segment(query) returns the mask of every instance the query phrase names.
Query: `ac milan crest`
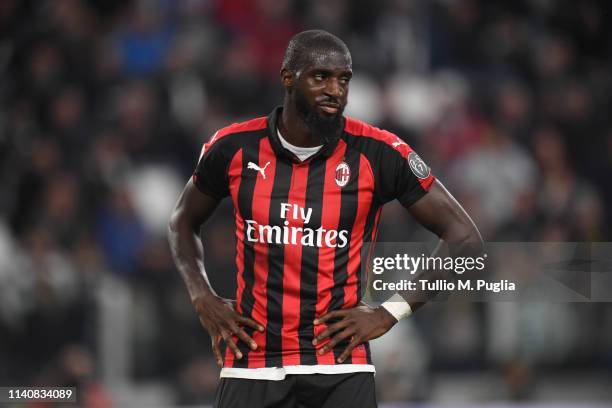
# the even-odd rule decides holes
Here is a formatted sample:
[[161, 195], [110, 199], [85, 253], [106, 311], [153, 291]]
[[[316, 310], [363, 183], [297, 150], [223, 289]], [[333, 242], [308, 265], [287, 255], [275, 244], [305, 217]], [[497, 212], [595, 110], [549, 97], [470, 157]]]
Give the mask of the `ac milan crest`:
[[350, 168], [346, 162], [342, 162], [337, 165], [337, 166], [335, 170], [335, 180], [336, 184], [340, 187], [343, 187], [349, 182], [351, 173]]

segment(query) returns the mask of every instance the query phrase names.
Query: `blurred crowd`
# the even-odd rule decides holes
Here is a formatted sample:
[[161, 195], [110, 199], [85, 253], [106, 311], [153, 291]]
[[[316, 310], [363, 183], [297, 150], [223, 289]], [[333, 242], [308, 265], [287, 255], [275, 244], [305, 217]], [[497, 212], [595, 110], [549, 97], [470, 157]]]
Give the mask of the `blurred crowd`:
[[[325, 28], [346, 41], [352, 52], [355, 73], [346, 113], [394, 132], [413, 146], [474, 218], [486, 241], [610, 241], [612, 237], [612, 38], [607, 1], [535, 0], [498, 1], [476, 0], [0, 0], [0, 354], [0, 384], [77, 384], [94, 407], [110, 402], [115, 384], [155, 381], [165, 384], [178, 405], [211, 401], [218, 373], [211, 356], [209, 338], [197, 320], [166, 246], [165, 229], [170, 209], [196, 163], [202, 144], [219, 128], [232, 122], [269, 113], [283, 99], [278, 73], [286, 44], [293, 34], [308, 28]], [[537, 374], [549, 370], [612, 369], [612, 310], [608, 304], [564, 304], [560, 305], [476, 304], [456, 306], [431, 304], [373, 347], [379, 370], [377, 383], [382, 400], [428, 399], [438, 373], [495, 370], [504, 380], [501, 398], [531, 398]], [[235, 283], [233, 219], [228, 201], [204, 229], [207, 268], [219, 293], [231, 298]], [[413, 223], [399, 205], [389, 205], [382, 214], [380, 241], [430, 240], [431, 236]]]

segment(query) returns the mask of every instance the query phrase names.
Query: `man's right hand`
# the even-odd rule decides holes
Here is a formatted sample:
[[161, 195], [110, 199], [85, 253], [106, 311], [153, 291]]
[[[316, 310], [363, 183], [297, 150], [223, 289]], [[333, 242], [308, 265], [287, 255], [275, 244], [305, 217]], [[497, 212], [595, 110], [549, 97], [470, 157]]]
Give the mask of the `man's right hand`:
[[222, 298], [212, 294], [207, 294], [199, 296], [192, 300], [200, 321], [211, 337], [213, 351], [217, 364], [222, 367], [223, 365], [223, 359], [219, 346], [222, 339], [231, 350], [237, 359], [241, 359], [242, 355], [232, 337], [234, 334], [242, 341], [249, 346], [251, 350], [256, 350], [258, 346], [254, 340], [242, 329], [245, 325], [261, 332], [264, 332], [264, 327], [252, 319], [241, 316], [235, 310], [234, 305], [234, 301]]

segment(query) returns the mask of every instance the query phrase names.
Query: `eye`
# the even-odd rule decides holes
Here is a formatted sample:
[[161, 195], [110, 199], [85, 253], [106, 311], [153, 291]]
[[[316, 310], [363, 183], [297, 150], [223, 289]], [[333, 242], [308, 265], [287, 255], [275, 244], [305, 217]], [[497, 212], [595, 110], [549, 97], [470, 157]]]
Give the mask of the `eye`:
[[315, 74], [314, 79], [317, 81], [322, 81], [326, 78], [325, 74], [321, 73], [317, 73], [319, 74]]
[[348, 84], [351, 78], [347, 76], [344, 76], [340, 78], [340, 82], [344, 84]]

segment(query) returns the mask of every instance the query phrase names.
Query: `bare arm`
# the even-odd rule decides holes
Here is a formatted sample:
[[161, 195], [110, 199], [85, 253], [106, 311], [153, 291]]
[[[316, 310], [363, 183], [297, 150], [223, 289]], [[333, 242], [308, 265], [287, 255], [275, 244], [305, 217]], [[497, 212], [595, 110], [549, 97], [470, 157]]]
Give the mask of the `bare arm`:
[[232, 336], [236, 336], [254, 350], [258, 347], [255, 341], [240, 327], [245, 325], [262, 332], [264, 327], [252, 320], [239, 315], [235, 310], [231, 301], [218, 297], [210, 285], [204, 266], [204, 257], [202, 244], [199, 235], [200, 226], [208, 220], [218, 205], [218, 201], [201, 192], [190, 180], [185, 187], [178, 200], [169, 222], [168, 229], [168, 240], [175, 263], [187, 287], [191, 301], [195, 308], [201, 322], [211, 336], [213, 350], [216, 360], [219, 365], [223, 364], [219, 345], [222, 338], [239, 360], [242, 356]]
[[200, 226], [205, 223], [217, 207], [218, 201], [200, 192], [190, 179], [179, 197], [168, 225], [168, 239], [175, 263], [187, 287], [192, 301], [200, 296], [214, 294], [207, 277], [204, 267], [202, 244], [199, 235]]
[[[417, 221], [440, 238], [440, 242], [431, 256], [435, 256], [449, 243], [450, 256], [460, 256], [473, 255], [482, 251], [483, 243], [480, 234], [473, 222], [461, 206], [444, 187], [440, 182], [436, 180], [427, 194], [407, 209]], [[333, 319], [341, 319], [337, 322], [332, 324], [312, 341], [315, 345], [330, 336], [331, 341], [320, 350], [321, 355], [332, 348], [337, 344], [347, 338], [352, 339], [337, 361], [342, 362], [349, 356], [351, 351], [359, 344], [381, 336], [393, 327], [398, 321], [383, 307], [373, 308], [364, 304], [351, 309], [338, 310], [330, 312], [315, 321], [315, 324], [321, 324]], [[430, 299], [437, 293], [414, 291], [400, 294], [410, 305], [413, 311], [423, 305], [425, 301]], [[422, 272], [416, 275], [416, 279], [421, 278]], [[431, 279], [436, 275], [427, 275]]]
[[[477, 256], [483, 249], [483, 240], [476, 226], [464, 209], [438, 180], [436, 179], [429, 192], [424, 197], [408, 208], [412, 216], [422, 225], [440, 238], [440, 242], [430, 256], [438, 256], [443, 251], [448, 250], [450, 257], [465, 256]], [[409, 303], [413, 312], [420, 307], [428, 300], [435, 296], [436, 292], [409, 291], [400, 294]], [[432, 279], [449, 277], [447, 272], [440, 271], [428, 272], [427, 277], [422, 271], [416, 274], [415, 279], [427, 278]]]

